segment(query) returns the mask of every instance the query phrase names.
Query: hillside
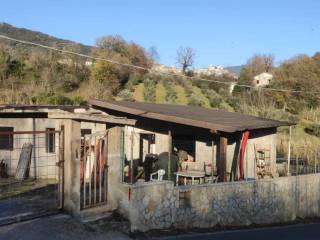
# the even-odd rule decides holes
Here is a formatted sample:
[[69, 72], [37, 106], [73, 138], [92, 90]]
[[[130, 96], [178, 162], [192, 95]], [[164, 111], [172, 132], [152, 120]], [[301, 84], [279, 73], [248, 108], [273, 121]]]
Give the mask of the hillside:
[[[28, 29], [15, 27], [9, 24], [5, 23], [0, 23], [0, 34], [10, 37], [22, 40], [29, 41], [62, 49], [75, 50], [80, 53], [85, 54], [90, 54], [92, 47], [83, 44], [68, 40], [57, 38], [41, 32], [33, 31]], [[13, 46], [17, 46], [22, 49], [28, 50], [31, 48], [21, 44], [7, 41], [0, 39], [0, 42], [4, 42], [6, 45]]]
[[118, 94], [117, 99], [139, 101], [162, 103], [169, 103], [183, 105], [187, 105], [200, 106], [208, 108], [223, 108], [231, 111], [233, 110], [230, 105], [223, 101], [223, 96], [213, 90], [208, 91], [207, 85], [203, 85], [195, 81], [182, 81], [179, 79], [169, 79], [152, 75], [145, 76], [139, 76], [138, 78], [134, 78], [128, 81], [127, 86]]
[[234, 75], [239, 76], [242, 68], [245, 66], [241, 65], [239, 66], [233, 66], [225, 67], [226, 70], [231, 71], [229, 72], [236, 74]]

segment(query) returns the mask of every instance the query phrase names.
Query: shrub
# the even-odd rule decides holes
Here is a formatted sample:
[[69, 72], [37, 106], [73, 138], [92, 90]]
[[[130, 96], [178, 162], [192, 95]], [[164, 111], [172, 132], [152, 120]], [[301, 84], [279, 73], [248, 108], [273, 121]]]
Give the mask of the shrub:
[[320, 125], [318, 124], [310, 124], [309, 126], [305, 127], [304, 131], [309, 134], [312, 135], [319, 137], [320, 137]]
[[66, 96], [52, 92], [42, 92], [36, 95], [35, 95], [31, 98], [33, 103], [36, 104], [45, 104], [64, 105], [84, 105], [86, 102], [82, 97], [78, 96], [76, 96], [72, 98], [70, 98]]
[[203, 106], [204, 104], [204, 102], [199, 99], [200, 98], [195, 95], [195, 94], [191, 94], [190, 98], [189, 96], [189, 101], [188, 105], [195, 106]]
[[144, 100], [148, 102], [155, 102], [156, 98], [156, 94], [155, 89], [156, 86], [155, 81], [152, 80], [148, 78], [147, 77], [144, 81]]
[[168, 83], [167, 85], [166, 83], [166, 102], [171, 103], [175, 103], [177, 99], [177, 96], [176, 91], [175, 91], [172, 83]]
[[119, 92], [118, 96], [122, 99], [124, 100], [131, 101], [133, 100], [133, 96], [132, 92], [128, 89], [123, 89], [123, 90]]

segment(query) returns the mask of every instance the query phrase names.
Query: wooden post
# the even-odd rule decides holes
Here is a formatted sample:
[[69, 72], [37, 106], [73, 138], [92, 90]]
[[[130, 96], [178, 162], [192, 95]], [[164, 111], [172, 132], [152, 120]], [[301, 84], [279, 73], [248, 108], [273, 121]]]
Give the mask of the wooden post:
[[248, 178], [248, 145], [247, 143], [246, 148], [245, 155], [246, 159], [245, 163], [246, 167], [245, 177], [247, 182]]
[[296, 154], [296, 175], [297, 177], [299, 170], [299, 166], [298, 157]]
[[291, 138], [292, 132], [292, 128], [290, 125], [289, 130], [289, 135], [288, 148], [288, 152], [287, 167], [287, 176], [289, 176], [290, 172], [290, 167], [291, 151]]
[[214, 164], [215, 166], [214, 162], [215, 164], [214, 158], [215, 160], [215, 149], [214, 151], [215, 144], [214, 146], [215, 142], [214, 140], [215, 136], [216, 135], [212, 134], [212, 161], [211, 172], [212, 182], [213, 184], [214, 174]]
[[134, 176], [133, 166], [134, 168], [133, 164], [133, 160], [134, 156], [133, 157], [134, 145], [134, 135], [133, 130], [132, 128], [131, 135], [131, 154], [130, 161], [131, 159], [130, 166], [130, 183], [133, 184], [134, 182], [134, 177], [133, 174]]
[[61, 125], [60, 131], [61, 131], [59, 135], [60, 136], [59, 143], [59, 151], [60, 155], [59, 160], [61, 163], [61, 165], [59, 165], [59, 173], [61, 170], [61, 178], [58, 179], [61, 179], [60, 188], [60, 192], [59, 192], [61, 200], [60, 203], [60, 208], [63, 209], [64, 209], [64, 172], [64, 157], [65, 139], [65, 133], [64, 135], [65, 130], [65, 126], [63, 125]]
[[172, 165], [172, 134], [170, 129], [168, 132], [168, 180], [173, 180], [171, 179], [172, 171], [171, 167]]
[[219, 181], [222, 182], [226, 182], [227, 180], [226, 168], [227, 158], [227, 138], [223, 136], [220, 135], [220, 151], [219, 168]]
[[83, 208], [87, 207], [86, 206], [86, 197], [87, 199], [86, 192], [86, 175], [87, 167], [86, 169], [87, 163], [87, 154], [86, 147], [87, 149], [86, 142], [86, 137], [84, 134], [84, 138], [83, 153], [83, 157], [84, 155], [83, 160]]
[[315, 151], [314, 156], [314, 173], [317, 173], [316, 168], [317, 168], [317, 164], [316, 159], [317, 161], [317, 155]]

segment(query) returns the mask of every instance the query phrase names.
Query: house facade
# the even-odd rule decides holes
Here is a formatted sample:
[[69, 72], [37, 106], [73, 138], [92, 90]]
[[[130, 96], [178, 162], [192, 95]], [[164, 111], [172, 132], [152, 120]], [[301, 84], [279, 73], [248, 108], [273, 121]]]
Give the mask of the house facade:
[[253, 86], [257, 87], [261, 87], [268, 86], [273, 78], [273, 75], [269, 73], [267, 73], [265, 72], [255, 76], [253, 80]]

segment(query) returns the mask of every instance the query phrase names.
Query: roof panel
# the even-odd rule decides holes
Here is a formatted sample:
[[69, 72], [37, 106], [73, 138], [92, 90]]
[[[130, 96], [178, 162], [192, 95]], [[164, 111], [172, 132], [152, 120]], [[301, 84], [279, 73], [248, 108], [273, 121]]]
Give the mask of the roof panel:
[[283, 126], [290, 125], [289, 123], [257, 117], [242, 114], [234, 112], [228, 112], [220, 110], [208, 109], [200, 107], [165, 104], [146, 103], [140, 102], [116, 101], [106, 101], [92, 100], [88, 102], [93, 106], [101, 107], [102, 108], [143, 117], [188, 125], [197, 127], [226, 132], [231, 132], [248, 130]]

